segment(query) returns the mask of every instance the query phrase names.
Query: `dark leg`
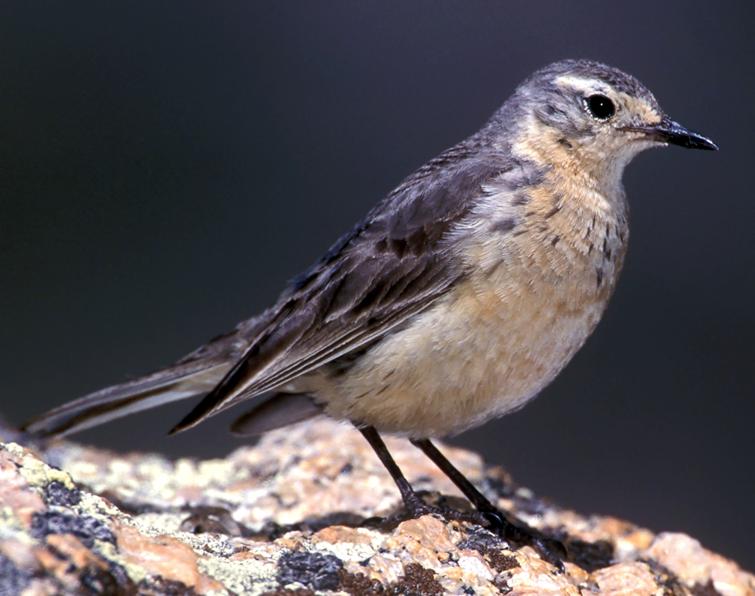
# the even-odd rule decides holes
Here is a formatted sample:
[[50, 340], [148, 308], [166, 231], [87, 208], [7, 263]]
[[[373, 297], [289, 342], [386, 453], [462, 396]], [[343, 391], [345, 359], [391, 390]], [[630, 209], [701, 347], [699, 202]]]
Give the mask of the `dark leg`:
[[486, 519], [490, 527], [495, 529], [506, 539], [522, 544], [529, 544], [541, 552], [546, 558], [561, 568], [560, 560], [566, 556], [566, 550], [560, 542], [546, 537], [536, 530], [521, 522], [515, 520], [492, 504], [428, 439], [411, 439], [412, 443], [420, 449], [444, 472]]
[[411, 439], [411, 443], [421, 449], [461, 491], [474, 506], [479, 511], [485, 513], [499, 511], [428, 439]]
[[410, 514], [414, 517], [418, 517], [424, 514], [434, 512], [430, 506], [425, 503], [415, 492], [408, 481], [403, 474], [388, 450], [382, 439], [373, 427], [358, 427], [358, 429], [363, 435], [391, 475], [399, 490], [405, 505]]

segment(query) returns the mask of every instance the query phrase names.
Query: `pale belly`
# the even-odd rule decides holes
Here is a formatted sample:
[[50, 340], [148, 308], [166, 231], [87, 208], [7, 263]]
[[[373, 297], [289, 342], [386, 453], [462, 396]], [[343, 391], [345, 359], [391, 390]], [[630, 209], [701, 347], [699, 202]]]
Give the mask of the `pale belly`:
[[479, 280], [462, 283], [428, 310], [415, 317], [407, 327], [386, 338], [361, 358], [343, 376], [318, 378], [313, 388], [331, 416], [414, 437], [439, 436], [457, 433], [519, 408], [539, 393], [560, 372], [592, 332], [604, 309], [607, 296], [596, 296], [592, 278], [588, 281], [573, 278], [556, 288], [551, 285], [514, 284], [517, 290], [502, 296], [500, 289]]

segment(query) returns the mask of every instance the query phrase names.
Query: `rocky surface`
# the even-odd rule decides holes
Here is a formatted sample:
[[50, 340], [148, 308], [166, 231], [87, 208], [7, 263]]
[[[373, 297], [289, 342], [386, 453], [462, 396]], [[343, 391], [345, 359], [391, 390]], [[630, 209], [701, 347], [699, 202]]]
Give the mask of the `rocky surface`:
[[[14, 442], [0, 443], [0, 594], [305, 594], [334, 592], [364, 594], [599, 594], [742, 595], [755, 593], [755, 578], [732, 562], [704, 549], [697, 541], [683, 534], [657, 534], [611, 517], [582, 516], [542, 500], [518, 486], [499, 468], [486, 468], [476, 454], [444, 447], [450, 458], [492, 498], [530, 524], [564, 541], [570, 553], [562, 571], [542, 559], [531, 547], [508, 544], [482, 527], [430, 517], [400, 521], [399, 497], [392, 482], [360, 435], [351, 429], [325, 420], [270, 433], [256, 447], [239, 449], [222, 460], [199, 461], [184, 459], [173, 462], [152, 454], [114, 454], [66, 442], [24, 447]], [[464, 507], [455, 489], [421, 453], [405, 441], [387, 439], [390, 448], [414, 485], [429, 492], [428, 498]]]

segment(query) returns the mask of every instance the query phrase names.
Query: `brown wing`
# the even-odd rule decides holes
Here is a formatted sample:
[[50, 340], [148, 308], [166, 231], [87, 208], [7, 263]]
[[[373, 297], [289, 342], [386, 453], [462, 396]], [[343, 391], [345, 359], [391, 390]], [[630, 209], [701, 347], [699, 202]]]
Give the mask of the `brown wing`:
[[504, 170], [506, 166], [489, 156], [482, 158], [474, 137], [440, 155], [417, 171], [367, 215], [363, 222], [337, 242], [315, 266], [293, 281], [274, 309], [276, 314], [243, 356], [216, 387], [171, 432], [182, 431], [241, 401], [281, 386], [345, 354], [362, 348], [429, 306], [464, 274], [457, 260], [448, 257], [447, 231], [467, 214], [481, 193], [483, 184]]

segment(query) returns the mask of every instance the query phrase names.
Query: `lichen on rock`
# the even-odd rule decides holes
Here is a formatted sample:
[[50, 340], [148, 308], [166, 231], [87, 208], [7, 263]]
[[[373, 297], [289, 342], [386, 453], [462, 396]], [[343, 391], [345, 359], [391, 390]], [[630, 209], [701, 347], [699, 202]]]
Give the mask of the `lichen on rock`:
[[[477, 454], [444, 447], [451, 459], [495, 501], [545, 533], [561, 537], [570, 554], [561, 572], [529, 546], [518, 548], [482, 527], [428, 516], [401, 520], [399, 493], [363, 439], [349, 427], [322, 420], [269, 434], [255, 447], [238, 449], [222, 460], [171, 460], [152, 454], [116, 454], [63, 441], [41, 446], [0, 443], [0, 594], [118, 593], [129, 594], [298, 594], [327, 593], [388, 594], [755, 594], [755, 578], [731, 562], [703, 548], [696, 540], [682, 534], [654, 533], [611, 517], [583, 516], [560, 508], [517, 486], [501, 469], [485, 467]], [[428, 498], [466, 506], [454, 487], [421, 453], [403, 441], [387, 439], [392, 452], [414, 485], [429, 492]]]

